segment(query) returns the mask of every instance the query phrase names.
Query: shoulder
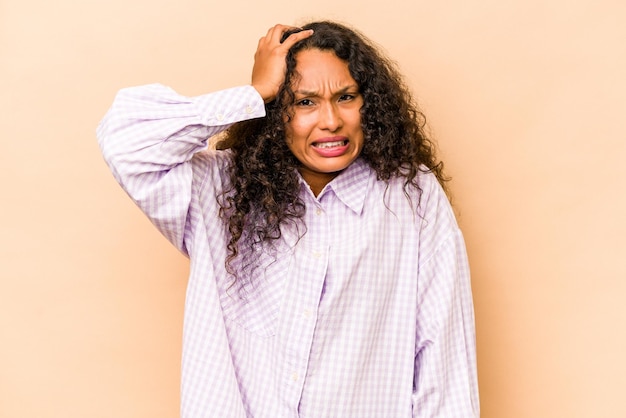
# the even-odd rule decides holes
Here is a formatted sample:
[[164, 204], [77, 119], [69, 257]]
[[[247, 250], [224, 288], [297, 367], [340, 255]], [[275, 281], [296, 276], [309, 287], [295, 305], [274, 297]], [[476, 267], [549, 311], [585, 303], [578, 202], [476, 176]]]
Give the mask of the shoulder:
[[410, 205], [418, 213], [420, 218], [429, 218], [439, 215], [454, 216], [450, 203], [446, 194], [435, 175], [423, 165], [417, 175], [417, 187], [413, 185], [406, 185], [407, 177], [403, 175], [396, 176], [391, 179], [386, 186], [388, 193], [403, 194]]
[[418, 225], [420, 238], [421, 260], [427, 260], [441, 248], [457, 240], [460, 235], [460, 232], [454, 211], [445, 192], [434, 174], [430, 172], [420, 172], [418, 179], [421, 192], [418, 209], [419, 218]]
[[390, 180], [387, 195], [394, 194], [396, 201], [401, 201], [405, 204], [410, 206], [416, 227], [420, 230], [421, 235], [437, 229], [439, 236], [446, 231], [450, 232], [454, 231], [458, 228], [455, 215], [447, 195], [435, 175], [424, 166], [417, 174], [417, 187], [413, 185], [409, 185], [405, 187], [406, 177], [402, 176], [395, 177]]
[[422, 208], [421, 214], [426, 217], [433, 211], [453, 216], [452, 209], [448, 197], [435, 175], [430, 171], [425, 168], [418, 173], [418, 193], [420, 198], [419, 207]]

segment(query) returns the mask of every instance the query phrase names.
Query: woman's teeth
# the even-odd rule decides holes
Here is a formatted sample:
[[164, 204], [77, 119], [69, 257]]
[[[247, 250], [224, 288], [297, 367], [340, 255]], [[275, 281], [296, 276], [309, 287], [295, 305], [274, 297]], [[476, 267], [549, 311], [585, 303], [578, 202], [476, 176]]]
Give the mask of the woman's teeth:
[[334, 141], [332, 142], [323, 142], [314, 144], [315, 147], [322, 148], [329, 148], [343, 146], [345, 142], [346, 141]]

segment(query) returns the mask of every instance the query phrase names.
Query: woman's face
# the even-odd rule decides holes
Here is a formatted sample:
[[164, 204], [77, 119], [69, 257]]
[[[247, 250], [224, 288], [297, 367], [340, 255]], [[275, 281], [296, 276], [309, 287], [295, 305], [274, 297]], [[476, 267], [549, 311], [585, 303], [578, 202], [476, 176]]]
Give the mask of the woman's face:
[[292, 118], [286, 124], [287, 144], [293, 154], [301, 163], [300, 173], [316, 195], [335, 177], [358, 157], [363, 147], [363, 135], [360, 111], [363, 104], [363, 99], [359, 91], [359, 86], [350, 74], [347, 63], [341, 60], [331, 51], [323, 51], [314, 48], [297, 53], [295, 69], [299, 76], [292, 87], [295, 95], [295, 100], [291, 110]]

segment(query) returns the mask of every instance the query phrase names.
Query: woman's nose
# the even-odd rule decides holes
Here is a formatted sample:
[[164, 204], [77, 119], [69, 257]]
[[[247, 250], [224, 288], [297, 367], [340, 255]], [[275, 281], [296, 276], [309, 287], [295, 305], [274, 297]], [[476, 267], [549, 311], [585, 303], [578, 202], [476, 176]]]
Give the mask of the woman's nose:
[[342, 121], [340, 113], [337, 107], [334, 103], [330, 103], [324, 105], [320, 111], [319, 126], [322, 129], [328, 130], [334, 132], [342, 126]]

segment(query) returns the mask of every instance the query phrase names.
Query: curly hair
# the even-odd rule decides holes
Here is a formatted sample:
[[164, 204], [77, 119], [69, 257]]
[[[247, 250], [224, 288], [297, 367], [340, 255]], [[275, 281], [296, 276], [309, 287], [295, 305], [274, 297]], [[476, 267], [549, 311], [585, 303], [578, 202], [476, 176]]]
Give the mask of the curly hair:
[[281, 227], [290, 223], [302, 228], [300, 237], [306, 232], [306, 226], [300, 222], [305, 213], [305, 205], [299, 196], [300, 185], [297, 170], [300, 164], [288, 148], [285, 133], [285, 120], [290, 120], [294, 96], [292, 88], [298, 76], [295, 70], [297, 55], [300, 51], [314, 49], [333, 52], [337, 57], [347, 63], [351, 75], [357, 83], [364, 103], [361, 109], [361, 125], [364, 136], [364, 145], [360, 155], [376, 173], [378, 180], [387, 181], [394, 177], [403, 177], [405, 193], [409, 198], [408, 187], [414, 187], [421, 193], [417, 175], [421, 171], [432, 171], [445, 190], [445, 180], [442, 161], [437, 161], [434, 144], [424, 133], [425, 118], [414, 102], [408, 88], [393, 62], [382, 55], [371, 41], [357, 31], [335, 22], [322, 21], [310, 23], [297, 30], [285, 32], [282, 39], [299, 30], [314, 29], [313, 35], [298, 42], [289, 51], [286, 58], [286, 76], [275, 100], [266, 104], [266, 117], [237, 123], [231, 127], [217, 145], [218, 149], [231, 149], [234, 158], [230, 170], [231, 188], [221, 196], [221, 214], [230, 233], [226, 263], [227, 270], [239, 280], [241, 271], [235, 272], [231, 263], [239, 256], [243, 267], [255, 267], [255, 252], [267, 243], [271, 249], [273, 242], [281, 237]]

